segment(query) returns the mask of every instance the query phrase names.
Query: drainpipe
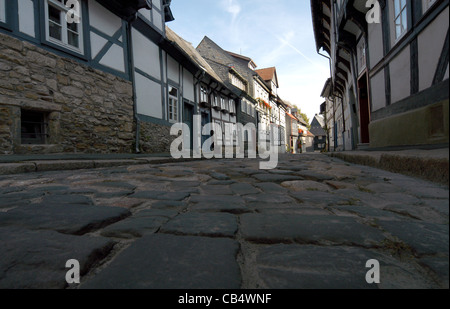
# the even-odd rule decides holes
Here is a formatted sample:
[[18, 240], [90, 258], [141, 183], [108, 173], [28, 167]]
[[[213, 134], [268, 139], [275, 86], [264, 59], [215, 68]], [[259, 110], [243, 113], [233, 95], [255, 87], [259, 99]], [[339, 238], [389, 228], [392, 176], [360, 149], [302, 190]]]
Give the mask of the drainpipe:
[[132, 82], [133, 98], [133, 114], [134, 120], [136, 124], [135, 139], [135, 153], [140, 154], [140, 120], [137, 111], [137, 98], [135, 78], [134, 60], [133, 55], [132, 39], [131, 34], [132, 22], [127, 20], [126, 27], [126, 36], [128, 59], [129, 70], [130, 80]]

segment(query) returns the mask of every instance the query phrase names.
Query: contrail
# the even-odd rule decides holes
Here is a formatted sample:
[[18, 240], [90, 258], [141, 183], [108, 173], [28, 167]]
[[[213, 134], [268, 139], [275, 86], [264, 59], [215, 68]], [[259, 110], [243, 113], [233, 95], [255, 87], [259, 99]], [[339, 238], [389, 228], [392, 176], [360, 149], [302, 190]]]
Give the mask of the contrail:
[[[277, 39], [283, 43], [283, 44], [288, 46], [300, 55], [309, 62], [315, 66], [316, 66], [322, 70], [324, 70], [324, 67], [318, 64], [305, 55], [305, 54], [294, 46], [287, 40], [278, 36], [276, 36]], [[328, 73], [328, 70], [325, 71]]]

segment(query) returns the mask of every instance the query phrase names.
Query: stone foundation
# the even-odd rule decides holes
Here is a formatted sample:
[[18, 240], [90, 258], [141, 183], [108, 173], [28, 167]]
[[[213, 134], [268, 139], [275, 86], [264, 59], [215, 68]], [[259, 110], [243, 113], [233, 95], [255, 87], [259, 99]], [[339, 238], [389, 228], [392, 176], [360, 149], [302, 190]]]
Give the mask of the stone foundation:
[[[59, 56], [34, 45], [0, 33], [0, 154], [69, 152], [74, 153], [132, 153], [134, 140], [133, 97], [132, 83], [113, 75], [92, 68], [77, 61]], [[22, 145], [21, 140], [21, 112], [24, 110], [44, 112], [46, 116], [48, 136], [44, 145]]]
[[170, 147], [172, 143], [178, 136], [170, 136], [170, 127], [168, 126], [147, 122], [140, 122], [140, 148], [141, 152], [146, 153], [154, 153], [152, 154], [161, 153], [170, 153]]

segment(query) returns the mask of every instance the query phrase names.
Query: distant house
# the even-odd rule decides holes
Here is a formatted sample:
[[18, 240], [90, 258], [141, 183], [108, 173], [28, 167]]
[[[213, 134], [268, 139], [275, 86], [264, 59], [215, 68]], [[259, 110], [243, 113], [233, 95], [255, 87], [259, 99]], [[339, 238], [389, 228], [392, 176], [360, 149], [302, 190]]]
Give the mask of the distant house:
[[326, 127], [325, 121], [323, 117], [319, 115], [316, 114], [312, 122], [311, 123], [311, 132], [314, 136], [314, 151], [323, 151], [326, 149], [327, 143], [327, 133], [325, 129]]
[[314, 152], [315, 150], [315, 140], [314, 142], [315, 136], [309, 131], [308, 130], [305, 139], [305, 143], [304, 147], [306, 152], [309, 153]]

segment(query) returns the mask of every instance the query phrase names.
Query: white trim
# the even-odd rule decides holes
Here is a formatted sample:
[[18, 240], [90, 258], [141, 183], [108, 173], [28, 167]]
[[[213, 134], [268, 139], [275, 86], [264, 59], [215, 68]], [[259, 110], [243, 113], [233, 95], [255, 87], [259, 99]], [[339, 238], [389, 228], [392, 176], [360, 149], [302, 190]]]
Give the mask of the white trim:
[[[176, 86], [168, 85], [168, 116], [169, 122], [178, 122], [180, 113], [180, 108], [178, 103], [179, 101], [179, 90]], [[176, 89], [177, 93], [177, 97], [170, 94], [170, 92], [171, 88]], [[172, 113], [170, 110], [171, 106], [172, 108]]]
[[[398, 42], [405, 34], [408, 30], [408, 1], [406, 0], [398, 0], [394, 0], [393, 9], [393, 18], [394, 34], [395, 42]], [[400, 21], [399, 25], [403, 27], [403, 31], [398, 35], [397, 30], [397, 20], [399, 20]], [[406, 14], [406, 19], [404, 22], [403, 19], [403, 14]], [[399, 7], [399, 11], [396, 11], [396, 5], [397, 3]], [[402, 1], [405, 1], [403, 7], [402, 5]]]
[[0, 0], [0, 22], [6, 22], [6, 11], [5, 0]]
[[[45, 37], [47, 41], [52, 43], [63, 47], [69, 50], [76, 52], [80, 54], [84, 54], [83, 28], [83, 21], [80, 7], [80, 13], [79, 17], [80, 23], [78, 23], [78, 32], [71, 31], [67, 26], [66, 17], [70, 9], [70, 8], [63, 6], [60, 2], [53, 0], [45, 0], [44, 7], [45, 5]], [[48, 8], [49, 4], [60, 11], [61, 32], [61, 40], [54, 38], [50, 37], [49, 26], [49, 12]], [[68, 31], [78, 34], [79, 46], [78, 48], [73, 46], [68, 43]]]

